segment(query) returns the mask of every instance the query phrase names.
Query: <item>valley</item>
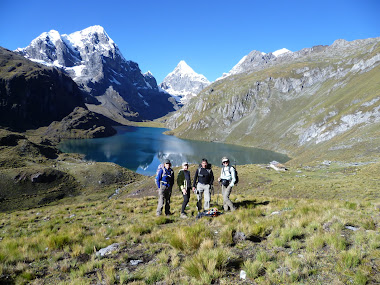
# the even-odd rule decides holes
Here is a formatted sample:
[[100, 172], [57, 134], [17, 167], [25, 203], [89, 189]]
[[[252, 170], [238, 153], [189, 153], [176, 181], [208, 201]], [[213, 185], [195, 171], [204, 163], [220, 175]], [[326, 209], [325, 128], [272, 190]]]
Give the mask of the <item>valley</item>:
[[[160, 85], [151, 72], [142, 73], [137, 63], [124, 58], [118, 47], [101, 26], [92, 26], [83, 30], [63, 35], [54, 30], [41, 34], [26, 47], [13, 52], [3, 47], [0, 52], [0, 284], [378, 284], [380, 280], [380, 190], [380, 38], [350, 41], [337, 40], [330, 46], [316, 46], [294, 52], [284, 49], [271, 53], [252, 51], [213, 83], [197, 73], [182, 60]], [[148, 163], [170, 157], [179, 166], [183, 160], [190, 160], [190, 170], [193, 175], [201, 158], [221, 149], [227, 143], [244, 162], [237, 165], [241, 182], [234, 187], [230, 198], [237, 208], [236, 212], [225, 212], [218, 216], [197, 219], [196, 199], [193, 193], [187, 208], [188, 219], [179, 218], [182, 195], [174, 186], [171, 204], [172, 215], [155, 217], [157, 190], [152, 176], [144, 176], [134, 172], [139, 168], [155, 168]], [[94, 149], [109, 157], [109, 162], [99, 162], [78, 154], [61, 152], [57, 146], [64, 140], [95, 139], [105, 140], [104, 146], [95, 145]], [[287, 170], [277, 171], [267, 165], [271, 159], [255, 161], [260, 155], [254, 148], [280, 153]], [[131, 144], [123, 145], [115, 136], [106, 141], [118, 131], [142, 127], [168, 128], [166, 139], [162, 139], [161, 129], [145, 128], [141, 136], [123, 138]], [[223, 213], [221, 187], [215, 180], [211, 205]], [[124, 168], [124, 155], [135, 158], [142, 156], [145, 162]], [[213, 171], [217, 177], [220, 172], [218, 153], [213, 160]], [[179, 138], [193, 140], [180, 146], [188, 151], [177, 151]], [[169, 146], [165, 151], [153, 149], [153, 145], [166, 142]], [[121, 152], [112, 158], [111, 148], [120, 148]], [[206, 150], [206, 154], [198, 150], [202, 145]]]

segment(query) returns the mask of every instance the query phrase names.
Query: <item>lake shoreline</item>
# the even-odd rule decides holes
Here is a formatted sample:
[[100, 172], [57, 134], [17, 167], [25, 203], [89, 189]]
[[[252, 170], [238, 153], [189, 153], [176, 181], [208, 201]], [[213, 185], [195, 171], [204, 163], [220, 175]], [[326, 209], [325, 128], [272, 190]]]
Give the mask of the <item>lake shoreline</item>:
[[180, 166], [184, 160], [190, 163], [199, 163], [203, 157], [207, 158], [211, 164], [220, 165], [220, 158], [224, 156], [229, 156], [232, 163], [240, 165], [247, 164], [267, 164], [274, 160], [284, 163], [291, 159], [286, 155], [258, 148], [240, 146], [232, 144], [225, 144], [221, 142], [212, 142], [191, 140], [187, 140], [164, 134], [169, 129], [163, 128], [156, 128], [132, 126], [116, 126], [117, 134], [111, 137], [85, 140], [66, 140], [60, 143], [58, 147], [62, 152], [69, 153], [80, 153], [85, 155], [86, 159], [90, 160], [107, 162], [113, 162], [129, 169], [143, 175], [153, 175], [156, 171], [157, 166], [165, 159], [171, 159], [173, 166]]

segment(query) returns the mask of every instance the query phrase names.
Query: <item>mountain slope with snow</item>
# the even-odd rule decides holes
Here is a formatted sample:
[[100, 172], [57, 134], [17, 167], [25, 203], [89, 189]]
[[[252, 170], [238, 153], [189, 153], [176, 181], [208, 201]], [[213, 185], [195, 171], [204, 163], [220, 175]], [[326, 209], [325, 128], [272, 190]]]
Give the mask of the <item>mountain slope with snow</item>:
[[172, 129], [171, 134], [187, 139], [217, 141], [267, 149], [285, 153], [292, 157], [299, 157], [308, 161], [326, 159], [358, 159], [362, 156], [368, 157], [379, 156], [380, 134], [380, 91], [379, 87], [380, 69], [380, 37], [353, 41], [337, 40], [330, 46], [316, 46], [298, 51], [282, 53], [276, 57], [272, 53], [265, 55], [255, 51], [243, 59], [240, 65], [241, 70], [248, 70], [215, 82], [200, 92], [198, 96], [168, 118], [167, 127]]
[[217, 78], [216, 81], [223, 79], [229, 76], [238, 74], [250, 71], [256, 71], [267, 67], [271, 64], [279, 61], [282, 56], [291, 54], [292, 52], [285, 48], [267, 54], [259, 51], [253, 50], [247, 55], [242, 58], [228, 73], [224, 73], [221, 77]]
[[175, 102], [168, 94], [161, 92], [153, 75], [142, 73], [137, 63], [125, 59], [116, 44], [108, 35], [103, 27], [97, 25], [69, 34], [60, 35], [58, 31], [53, 30], [43, 33], [35, 39], [25, 48], [15, 50], [26, 58], [43, 64], [60, 68], [70, 75], [87, 96], [88, 109], [100, 113], [116, 121], [153, 119], [165, 115], [174, 109]]
[[210, 84], [210, 83], [204, 75], [196, 73], [185, 61], [181, 60], [174, 70], [165, 77], [163, 81], [159, 86], [165, 91], [173, 96], [182, 103], [185, 103], [193, 97]]

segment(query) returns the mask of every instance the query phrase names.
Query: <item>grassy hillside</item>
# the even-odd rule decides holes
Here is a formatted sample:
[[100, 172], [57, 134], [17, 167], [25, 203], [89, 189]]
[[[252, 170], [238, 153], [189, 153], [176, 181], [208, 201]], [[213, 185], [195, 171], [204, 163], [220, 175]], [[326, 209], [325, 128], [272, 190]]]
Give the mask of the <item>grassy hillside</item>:
[[301, 57], [271, 65], [261, 70], [231, 76], [216, 82], [204, 90], [187, 105], [172, 115], [167, 124], [172, 129], [169, 133], [180, 137], [201, 140], [218, 141], [279, 151], [295, 158], [291, 163], [303, 163], [321, 159], [364, 161], [379, 157], [380, 131], [380, 42], [374, 39], [370, 44], [357, 43], [354, 48], [336, 53], [332, 47], [330, 52], [317, 52]]
[[140, 179], [142, 175], [138, 174], [112, 163], [101, 163], [85, 161], [81, 155], [60, 153], [50, 141], [42, 138], [34, 132], [30, 131], [28, 135], [0, 130], [0, 211], [38, 207], [53, 202], [57, 203], [64, 198], [78, 199], [77, 196], [86, 199], [86, 195], [90, 192], [94, 199], [107, 197], [109, 189], [113, 191], [117, 188]]
[[[176, 188], [173, 193], [172, 204], [172, 216], [154, 217], [157, 200], [154, 196], [153, 178], [149, 177], [120, 188], [119, 192], [110, 199], [89, 193], [82, 199], [74, 198], [63, 200], [61, 204], [23, 211], [0, 214], [0, 279], [2, 283], [61, 284], [299, 284], [377, 284], [380, 280], [379, 260], [380, 256], [379, 215], [380, 199], [378, 190], [380, 185], [379, 177], [380, 163], [361, 166], [332, 164], [290, 169], [286, 172], [277, 172], [260, 165], [239, 166], [240, 183], [234, 190], [231, 198], [238, 208], [235, 212], [224, 213], [219, 217], [195, 219], [196, 211], [194, 194], [187, 210], [189, 218], [185, 220], [178, 218], [182, 198]], [[115, 248], [103, 257], [99, 255], [99, 250], [113, 244]], [[221, 196], [212, 196], [212, 204], [221, 210]], [[241, 270], [246, 271], [246, 280], [239, 278]], [[114, 192], [110, 189], [105, 191], [109, 197]]]

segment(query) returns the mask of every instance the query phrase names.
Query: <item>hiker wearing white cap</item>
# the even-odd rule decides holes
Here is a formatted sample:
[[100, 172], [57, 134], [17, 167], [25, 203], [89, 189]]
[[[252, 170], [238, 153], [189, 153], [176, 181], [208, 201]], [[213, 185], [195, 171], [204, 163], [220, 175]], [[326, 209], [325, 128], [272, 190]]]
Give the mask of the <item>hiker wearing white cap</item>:
[[172, 188], [174, 184], [174, 172], [171, 168], [171, 164], [170, 160], [166, 159], [164, 162], [164, 168], [161, 168], [158, 173], [156, 177], [156, 182], [158, 189], [158, 204], [156, 212], [156, 216], [160, 216], [161, 215], [164, 203], [165, 203], [165, 213], [167, 216], [171, 214], [170, 211], [170, 200], [171, 196]]
[[229, 165], [230, 163], [228, 158], [223, 156], [222, 161], [222, 165], [221, 174], [218, 180], [222, 185], [223, 206], [225, 211], [229, 209], [234, 212], [235, 208], [233, 204], [230, 200], [229, 197], [233, 186], [234, 186], [236, 179], [235, 168]]
[[187, 218], [186, 214], [185, 209], [190, 199], [191, 185], [190, 171], [188, 169], [188, 162], [184, 162], [183, 164], [182, 162], [182, 168], [179, 172], [177, 178], [177, 184], [179, 188], [182, 193], [184, 199], [182, 205], [180, 217], [183, 218]]

